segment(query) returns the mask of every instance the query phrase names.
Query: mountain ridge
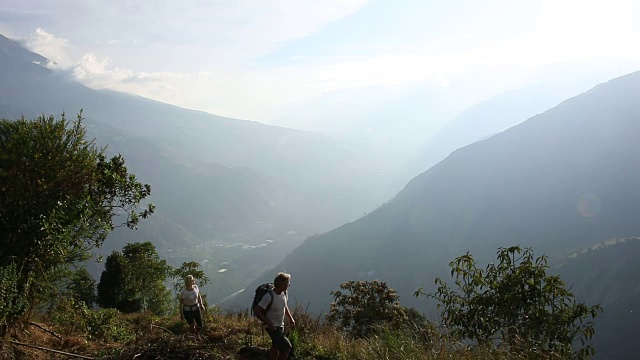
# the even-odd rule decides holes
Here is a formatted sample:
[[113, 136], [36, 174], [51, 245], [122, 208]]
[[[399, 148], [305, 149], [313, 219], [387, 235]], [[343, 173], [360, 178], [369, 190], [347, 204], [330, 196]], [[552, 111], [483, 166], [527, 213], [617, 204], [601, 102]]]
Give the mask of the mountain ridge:
[[543, 112], [569, 98], [587, 90], [586, 81], [579, 81], [564, 83], [559, 81], [553, 82], [547, 81], [512, 90], [493, 96], [466, 109], [450, 121], [434, 135], [428, 139], [426, 144], [406, 163], [403, 176], [413, 177], [423, 172], [443, 159], [451, 152], [468, 145], [495, 135], [536, 115]]
[[[425, 172], [411, 180], [397, 196], [363, 218], [306, 241], [284, 259], [272, 272], [283, 270], [291, 273], [296, 282], [295, 299], [315, 312], [326, 311], [331, 300], [330, 291], [337, 290], [341, 281], [382, 279], [397, 291], [404, 305], [434, 312], [424, 299], [413, 299], [413, 292], [420, 286], [431, 292], [435, 277], [449, 279], [447, 263], [468, 251], [482, 264], [494, 260], [497, 248], [517, 245], [533, 248], [537, 255], [546, 254], [554, 264], [574, 252], [609, 238], [639, 236], [640, 232], [640, 185], [631, 179], [640, 178], [640, 167], [634, 166], [640, 158], [637, 136], [640, 132], [640, 71], [597, 86], [494, 136], [457, 150]], [[269, 280], [266, 275], [250, 285]], [[239, 298], [237, 304], [247, 302]]]
[[[171, 255], [173, 265], [196, 258], [201, 262], [206, 260], [210, 278], [221, 284], [209, 298], [222, 297], [238, 290], [256, 270], [256, 266], [266, 266], [261, 259], [277, 262], [291, 249], [309, 235], [325, 231], [362, 214], [382, 201], [369, 193], [378, 174], [375, 161], [368, 161], [357, 147], [331, 137], [258, 123], [254, 121], [225, 118], [199, 111], [185, 109], [138, 96], [106, 90], [94, 90], [72, 80], [69, 71], [49, 69], [33, 62], [48, 63], [46, 59], [23, 48], [15, 42], [0, 36], [0, 116], [13, 119], [66, 112], [69, 120], [82, 108], [89, 136], [96, 138], [99, 145], [109, 145], [107, 152], [111, 155], [123, 153], [130, 171], [152, 186], [153, 192], [150, 200], [157, 204], [155, 219], [149, 220], [156, 228], [142, 224], [136, 232], [114, 231], [101, 251], [119, 250], [125, 242], [149, 240], [157, 244], [162, 255]], [[230, 262], [230, 270], [221, 275], [217, 274], [219, 263]], [[246, 244], [248, 249], [215, 246], [234, 242]]]

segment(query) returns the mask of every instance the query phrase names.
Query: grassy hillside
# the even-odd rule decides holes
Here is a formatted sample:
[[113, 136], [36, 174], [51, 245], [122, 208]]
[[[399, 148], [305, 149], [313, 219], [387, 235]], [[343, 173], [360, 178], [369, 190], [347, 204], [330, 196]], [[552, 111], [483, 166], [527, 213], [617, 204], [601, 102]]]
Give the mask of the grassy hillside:
[[[81, 316], [90, 317], [79, 312], [54, 319], [42, 318], [25, 325], [22, 329], [5, 338], [0, 344], [0, 358], [5, 359], [59, 359], [74, 358], [112, 360], [119, 359], [209, 359], [213, 360], [230, 359], [260, 360], [268, 358], [266, 354], [271, 342], [266, 332], [262, 331], [257, 321], [244, 313], [221, 314], [213, 310], [206, 313], [205, 328], [198, 339], [194, 337], [177, 315], [168, 317], [156, 317], [141, 315], [116, 315], [104, 317], [92, 324], [103, 327], [89, 329], [82, 326]], [[364, 360], [409, 359], [480, 359], [560, 359], [529, 350], [517, 355], [507, 349], [494, 349], [472, 348], [443, 336], [437, 328], [410, 327], [403, 330], [387, 330], [363, 339], [354, 339], [319, 318], [307, 315], [301, 307], [293, 311], [297, 322], [296, 328], [288, 331], [294, 347], [295, 360], [330, 360], [337, 359]]]

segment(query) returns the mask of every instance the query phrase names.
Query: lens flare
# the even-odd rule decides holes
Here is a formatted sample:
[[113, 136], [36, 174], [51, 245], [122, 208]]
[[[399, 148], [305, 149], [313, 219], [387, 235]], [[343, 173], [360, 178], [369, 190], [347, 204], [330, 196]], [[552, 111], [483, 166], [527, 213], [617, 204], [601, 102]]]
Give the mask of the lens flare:
[[597, 215], [601, 210], [601, 202], [599, 198], [595, 195], [591, 193], [584, 193], [579, 199], [577, 205], [578, 212], [585, 217], [593, 217]]

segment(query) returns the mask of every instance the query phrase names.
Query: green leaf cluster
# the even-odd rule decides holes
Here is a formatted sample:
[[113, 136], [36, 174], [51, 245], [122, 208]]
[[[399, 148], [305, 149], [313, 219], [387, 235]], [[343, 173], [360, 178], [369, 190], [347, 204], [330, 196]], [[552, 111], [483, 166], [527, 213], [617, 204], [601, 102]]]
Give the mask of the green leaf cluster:
[[27, 295], [31, 281], [31, 277], [28, 277], [27, 283], [20, 287], [20, 273], [17, 268], [16, 264], [12, 263], [5, 266], [0, 267], [0, 326], [2, 330], [0, 335], [4, 335], [7, 326], [12, 319], [23, 315], [28, 310], [28, 302]]
[[[515, 353], [532, 351], [563, 357], [587, 358], [593, 355], [594, 350], [590, 341], [594, 334], [594, 319], [601, 310], [599, 305], [589, 307], [576, 301], [574, 295], [566, 288], [566, 284], [557, 276], [548, 275], [548, 260], [546, 256], [535, 258], [532, 250], [515, 246], [507, 248], [499, 248], [497, 254], [498, 264], [488, 264], [485, 269], [479, 268], [469, 252], [457, 258], [449, 264], [456, 287], [451, 289], [441, 278], [436, 279], [437, 291], [429, 296], [437, 300], [443, 323], [456, 337], [473, 340], [482, 346], [505, 346]], [[419, 290], [416, 296], [423, 292]]]
[[[94, 141], [86, 138], [86, 131], [81, 112], [75, 121], [69, 122], [64, 115], [59, 119], [42, 115], [32, 120], [0, 120], [0, 266], [16, 264], [19, 274], [16, 292], [21, 293], [27, 291], [28, 304], [31, 308], [42, 298], [47, 298], [53, 290], [50, 285], [56, 281], [56, 274], [62, 274], [61, 270], [88, 258], [92, 248], [102, 245], [110, 231], [116, 226], [136, 227], [140, 219], [149, 216], [154, 209], [152, 204], [141, 210], [139, 204], [152, 193], [149, 185], [138, 182], [133, 174], [129, 174], [120, 155], [107, 159], [102, 148], [98, 148]], [[119, 216], [125, 216], [121, 223], [116, 221]]]
[[355, 337], [366, 337], [375, 332], [377, 327], [384, 324], [393, 328], [398, 328], [408, 320], [405, 310], [399, 303], [399, 297], [395, 291], [387, 286], [386, 282], [374, 280], [375, 281], [350, 281], [340, 284], [340, 290], [330, 292], [334, 299], [330, 306], [330, 311], [326, 318], [330, 322], [338, 325], [345, 331]]

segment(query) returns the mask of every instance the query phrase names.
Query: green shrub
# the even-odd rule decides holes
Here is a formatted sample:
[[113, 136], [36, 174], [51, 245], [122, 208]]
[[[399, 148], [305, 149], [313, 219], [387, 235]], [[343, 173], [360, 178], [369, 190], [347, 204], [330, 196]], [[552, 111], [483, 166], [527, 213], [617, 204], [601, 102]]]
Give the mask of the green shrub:
[[[602, 310], [599, 305], [589, 307], [576, 301], [574, 295], [566, 289], [566, 284], [557, 276], [547, 275], [548, 261], [545, 255], [534, 259], [533, 250], [515, 246], [508, 248], [499, 248], [497, 254], [498, 264], [490, 264], [484, 269], [478, 268], [472, 256], [468, 253], [455, 259], [450, 265], [457, 289], [453, 289], [440, 279], [436, 279], [437, 289], [435, 294], [427, 294], [438, 301], [443, 322], [455, 337], [469, 339], [484, 347], [490, 347], [496, 344], [514, 354], [531, 353], [546, 357], [553, 357], [586, 359], [593, 355], [594, 351], [591, 340], [595, 332], [592, 320]], [[577, 344], [579, 348], [574, 351], [572, 346]], [[420, 289], [415, 296], [422, 294]]]
[[399, 297], [395, 291], [387, 286], [386, 282], [378, 281], [350, 281], [340, 284], [341, 291], [331, 291], [334, 299], [330, 306], [330, 311], [326, 318], [329, 322], [340, 325], [341, 329], [356, 337], [365, 337], [373, 333], [377, 325], [383, 323], [393, 328], [398, 328], [408, 321], [404, 308], [399, 305]]
[[19, 279], [20, 275], [15, 264], [16, 263], [12, 263], [6, 266], [0, 267], [0, 335], [4, 335], [6, 328], [14, 319], [23, 315], [28, 310], [28, 305], [27, 296], [31, 282], [31, 277], [24, 283], [22, 289]]
[[51, 320], [63, 334], [70, 335], [74, 334], [79, 335], [83, 335], [95, 340], [109, 342], [125, 342], [133, 338], [134, 333], [132, 324], [122, 319], [120, 313], [114, 309], [101, 309], [97, 310], [88, 308], [82, 303], [78, 303], [71, 299], [62, 299], [49, 314]]
[[71, 298], [62, 298], [54, 304], [48, 314], [51, 321], [57, 327], [59, 332], [66, 335], [79, 334], [84, 334], [86, 331], [85, 317], [88, 310], [83, 304], [77, 303]]
[[87, 332], [89, 336], [103, 341], [124, 342], [131, 340], [135, 335], [131, 328], [131, 324], [121, 319], [121, 314], [115, 309], [101, 309], [99, 310], [88, 310], [86, 313], [86, 324]]

